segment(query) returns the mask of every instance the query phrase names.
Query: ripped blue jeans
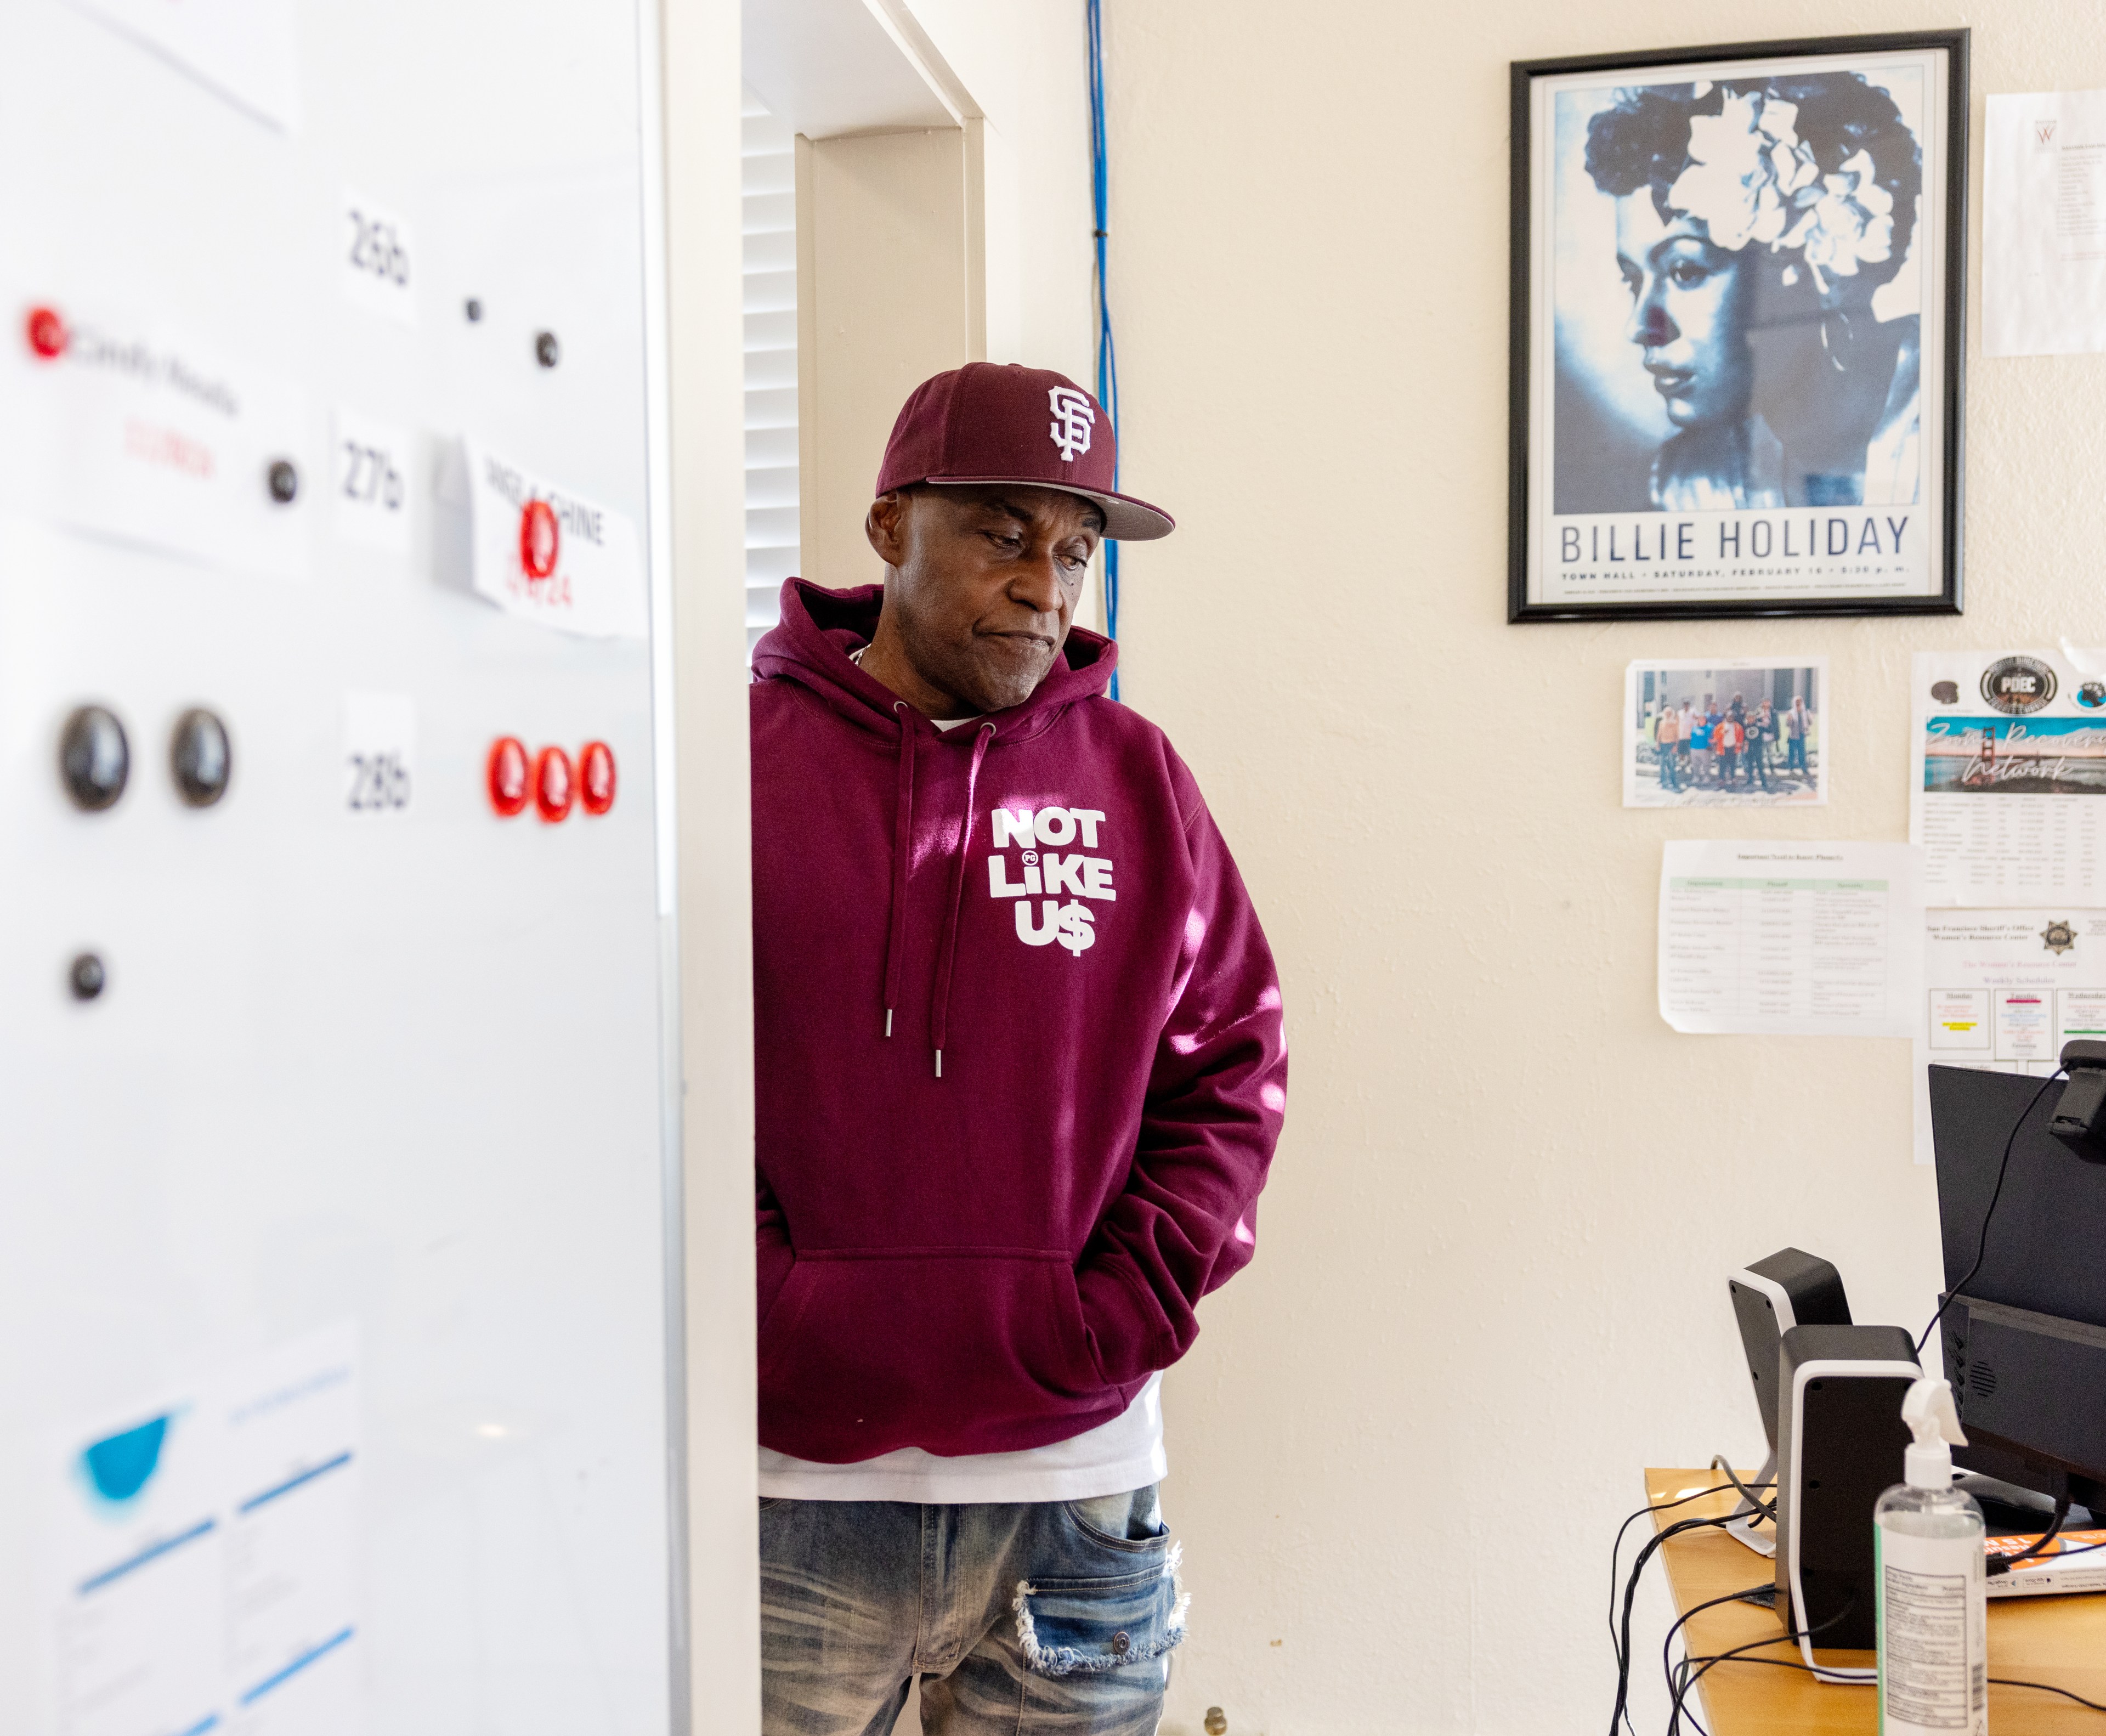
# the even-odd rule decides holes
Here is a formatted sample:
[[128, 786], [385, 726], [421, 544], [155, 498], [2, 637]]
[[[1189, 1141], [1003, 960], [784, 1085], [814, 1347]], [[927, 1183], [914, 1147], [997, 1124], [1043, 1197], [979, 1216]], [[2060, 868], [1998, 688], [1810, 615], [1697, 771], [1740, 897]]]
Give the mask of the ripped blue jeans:
[[764, 1736], [884, 1736], [893, 1730], [914, 1678], [920, 1678], [923, 1732], [936, 1736], [1153, 1736], [1160, 1719], [1171, 1650], [1184, 1636], [1186, 1600], [1153, 1487], [1127, 1494], [1068, 1502], [945, 1505], [763, 1500], [760, 1515]]

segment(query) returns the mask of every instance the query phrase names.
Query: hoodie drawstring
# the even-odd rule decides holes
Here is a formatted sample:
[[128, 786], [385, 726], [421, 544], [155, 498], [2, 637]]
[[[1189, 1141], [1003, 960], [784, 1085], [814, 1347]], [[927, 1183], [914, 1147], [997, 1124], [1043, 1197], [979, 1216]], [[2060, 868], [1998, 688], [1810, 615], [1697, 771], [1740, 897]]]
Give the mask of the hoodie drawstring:
[[966, 779], [963, 815], [954, 860], [951, 896], [939, 948], [931, 1003], [930, 1021], [936, 1078], [940, 1079], [965, 875], [975, 821], [976, 785], [982, 764], [997, 730], [993, 723], [979, 724]]
[[907, 874], [912, 844], [916, 733], [905, 701], [895, 701], [893, 709], [898, 718], [901, 739], [898, 756], [893, 876], [888, 932], [885, 989], [885, 1037], [892, 1036], [894, 1010], [898, 1003], [906, 936]]

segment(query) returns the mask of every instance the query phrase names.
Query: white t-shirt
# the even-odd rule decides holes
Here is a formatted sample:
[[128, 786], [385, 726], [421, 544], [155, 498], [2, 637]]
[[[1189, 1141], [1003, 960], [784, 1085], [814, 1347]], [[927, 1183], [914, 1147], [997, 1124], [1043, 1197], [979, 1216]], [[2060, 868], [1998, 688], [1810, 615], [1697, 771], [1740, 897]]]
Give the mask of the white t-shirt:
[[[867, 1460], [840, 1465], [805, 1461], [765, 1447], [759, 1448], [759, 1492], [763, 1497], [852, 1501], [887, 1500], [928, 1504], [1064, 1501], [1122, 1493], [1160, 1482], [1167, 1472], [1159, 1402], [1160, 1373], [1152, 1375], [1124, 1413], [1105, 1424], [1064, 1441], [1022, 1451], [945, 1457], [910, 1447]], [[931, 720], [939, 729], [949, 730], [972, 720]], [[865, 647], [849, 654], [859, 664]]]

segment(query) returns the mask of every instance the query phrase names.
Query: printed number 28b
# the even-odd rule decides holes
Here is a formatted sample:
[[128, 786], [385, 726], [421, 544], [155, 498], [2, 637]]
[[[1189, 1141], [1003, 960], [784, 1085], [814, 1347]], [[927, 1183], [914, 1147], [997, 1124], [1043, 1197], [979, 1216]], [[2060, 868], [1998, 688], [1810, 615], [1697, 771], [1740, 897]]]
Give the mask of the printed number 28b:
[[370, 753], [353, 753], [347, 756], [349, 778], [348, 807], [354, 812], [399, 811], [409, 808], [411, 792], [410, 774], [400, 754], [390, 751]]

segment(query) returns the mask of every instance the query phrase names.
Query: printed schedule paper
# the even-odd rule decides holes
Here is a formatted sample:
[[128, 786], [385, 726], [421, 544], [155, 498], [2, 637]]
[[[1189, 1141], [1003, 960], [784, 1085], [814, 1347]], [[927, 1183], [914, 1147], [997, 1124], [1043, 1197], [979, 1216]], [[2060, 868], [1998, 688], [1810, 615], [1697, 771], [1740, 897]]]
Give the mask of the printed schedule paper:
[[2063, 649], [1916, 653], [1913, 663], [1911, 841], [1923, 846], [1925, 900], [1931, 905], [2011, 907], [2057, 900], [2085, 907], [2106, 906], [2106, 653]]
[[1691, 841], [1665, 845], [1660, 890], [1658, 994], [1661, 1017], [1684, 1033], [1912, 1036], [1920, 1029], [1920, 880], [1918, 854], [1912, 846], [1892, 843]]
[[2071, 1039], [2106, 1040], [2106, 910], [2045, 906], [1997, 910], [1930, 908], [1924, 918], [1922, 1021], [1917, 1032], [1915, 1079], [1915, 1156], [1921, 1164], [1933, 1161], [1926, 1068], [1932, 1064], [2046, 1077], [2055, 1072], [2063, 1046]]

